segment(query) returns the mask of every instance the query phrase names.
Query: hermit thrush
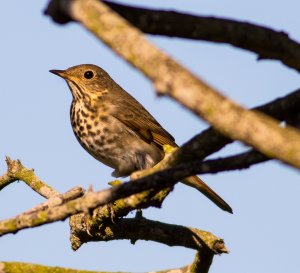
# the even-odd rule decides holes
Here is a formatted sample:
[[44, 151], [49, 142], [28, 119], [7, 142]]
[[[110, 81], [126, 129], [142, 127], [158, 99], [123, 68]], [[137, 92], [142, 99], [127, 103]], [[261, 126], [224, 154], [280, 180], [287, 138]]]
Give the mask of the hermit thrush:
[[[116, 177], [129, 175], [135, 171], [152, 167], [160, 161], [164, 156], [163, 145], [168, 144], [172, 146], [177, 146], [173, 138], [140, 103], [124, 90], [102, 69], [94, 65], [85, 64], [72, 67], [65, 70], [50, 70], [50, 71], [66, 80], [73, 97], [70, 113], [72, 127], [77, 139], [84, 149], [90, 153], [93, 157], [114, 169], [112, 175]], [[222, 209], [232, 213], [231, 207], [199, 178], [194, 176], [187, 179], [197, 184], [197, 189], [201, 192]]]

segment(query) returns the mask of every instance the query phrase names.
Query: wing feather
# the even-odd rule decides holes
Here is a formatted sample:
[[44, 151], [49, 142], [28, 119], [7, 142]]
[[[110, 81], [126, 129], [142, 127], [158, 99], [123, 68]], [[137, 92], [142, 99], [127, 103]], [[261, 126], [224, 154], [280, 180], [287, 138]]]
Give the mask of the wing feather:
[[122, 103], [122, 107], [116, 107], [112, 114], [114, 117], [123, 123], [135, 132], [148, 143], [155, 142], [161, 149], [163, 145], [168, 144], [173, 146], [177, 146], [175, 143], [174, 137], [165, 130], [147, 110], [138, 102], [134, 98], [129, 95], [131, 98], [131, 100], [124, 100]]

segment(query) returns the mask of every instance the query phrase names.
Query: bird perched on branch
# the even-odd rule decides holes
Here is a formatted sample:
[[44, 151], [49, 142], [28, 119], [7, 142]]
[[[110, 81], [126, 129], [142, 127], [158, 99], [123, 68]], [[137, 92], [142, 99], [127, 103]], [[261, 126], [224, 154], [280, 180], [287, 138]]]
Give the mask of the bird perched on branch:
[[[116, 83], [104, 70], [97, 66], [88, 64], [71, 67], [65, 70], [50, 70], [50, 72], [59, 76], [65, 79], [71, 91], [73, 98], [70, 113], [71, 122], [73, 130], [77, 139], [84, 149], [90, 153], [93, 157], [114, 169], [113, 176], [117, 177], [130, 175], [135, 171], [153, 167], [156, 164], [163, 159], [164, 155], [163, 145], [167, 144], [177, 148], [174, 139], [155, 119], [142, 105]], [[196, 175], [185, 179], [190, 184], [197, 185], [195, 187], [219, 207], [224, 210], [232, 213], [231, 207], [199, 178]]]

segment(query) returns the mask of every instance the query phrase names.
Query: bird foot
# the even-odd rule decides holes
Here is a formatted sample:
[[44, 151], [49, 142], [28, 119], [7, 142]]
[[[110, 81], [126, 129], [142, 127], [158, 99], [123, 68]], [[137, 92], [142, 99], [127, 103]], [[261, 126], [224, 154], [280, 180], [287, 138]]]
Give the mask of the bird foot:
[[112, 203], [108, 203], [107, 205], [107, 209], [109, 214], [110, 220], [113, 224], [117, 224], [115, 223], [117, 222], [119, 218], [116, 214], [114, 208], [114, 204]]

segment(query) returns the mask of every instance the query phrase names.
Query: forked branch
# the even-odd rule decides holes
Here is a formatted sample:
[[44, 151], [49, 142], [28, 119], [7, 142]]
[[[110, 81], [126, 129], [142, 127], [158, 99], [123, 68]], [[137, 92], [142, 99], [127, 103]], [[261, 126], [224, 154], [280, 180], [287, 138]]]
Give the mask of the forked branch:
[[[160, 204], [175, 182], [187, 174], [177, 172], [171, 174], [172, 178], [163, 173], [155, 173], [150, 177], [138, 179], [133, 182], [114, 186], [110, 189], [97, 192], [88, 191], [82, 198], [83, 190], [77, 187], [64, 194], [56, 194], [51, 197], [45, 202], [22, 214], [10, 219], [6, 220], [0, 222], [0, 236], [9, 233], [15, 233], [21, 229], [38, 226], [48, 223], [64, 219], [71, 215], [70, 222], [72, 234], [71, 238], [73, 249], [78, 249], [82, 243], [93, 241], [104, 241], [120, 239], [128, 239], [134, 242], [138, 240], [150, 240], [162, 243], [171, 246], [183, 246], [197, 250], [197, 254], [195, 260], [192, 264], [177, 270], [184, 272], [207, 272], [212, 261], [214, 254], [228, 253], [223, 240], [208, 232], [182, 226], [172, 225], [146, 219], [142, 217], [137, 217], [133, 219], [121, 219], [115, 224], [105, 220], [110, 219], [107, 215], [108, 206], [102, 206], [116, 200], [115, 208], [118, 213], [126, 212], [130, 209], [136, 208], [136, 204], [141, 207], [146, 206], [147, 201], [140, 201], [144, 197], [148, 198], [152, 197], [151, 201], [155, 204]], [[24, 167], [19, 160], [15, 161], [8, 159], [8, 172], [2, 176], [2, 181], [15, 181], [14, 173], [19, 177], [19, 173], [30, 173], [30, 178], [27, 182], [39, 180], [32, 171]], [[18, 263], [5, 263], [0, 263], [2, 272], [15, 272], [20, 264]], [[38, 269], [51, 270], [51, 268], [29, 264], [25, 265], [25, 267]], [[73, 272], [69, 269], [61, 268], [59, 272]], [[99, 207], [93, 213], [93, 218], [89, 214], [95, 207]], [[18, 171], [11, 171], [13, 166]]]

